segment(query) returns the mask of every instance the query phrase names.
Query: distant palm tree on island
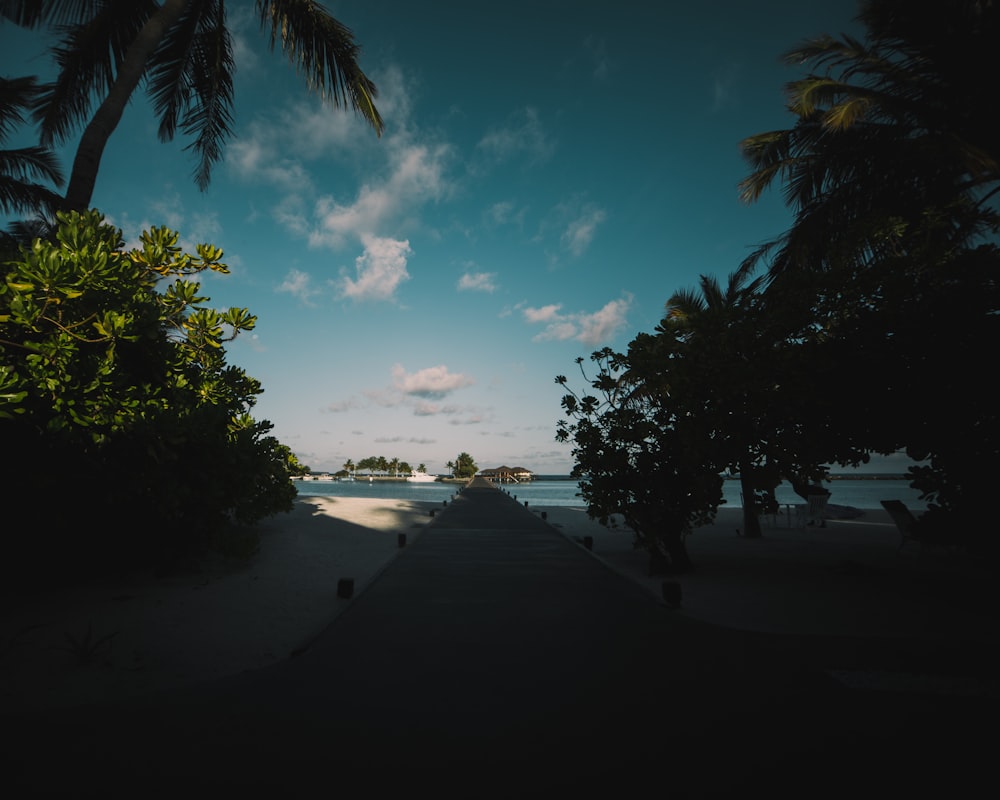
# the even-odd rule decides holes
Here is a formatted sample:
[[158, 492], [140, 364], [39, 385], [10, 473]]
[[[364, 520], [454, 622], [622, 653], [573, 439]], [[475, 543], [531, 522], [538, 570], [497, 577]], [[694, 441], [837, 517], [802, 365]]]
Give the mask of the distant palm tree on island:
[[473, 458], [467, 452], [461, 452], [455, 460], [447, 462], [446, 466], [452, 478], [459, 479], [470, 479], [474, 477], [478, 471], [478, 469]]

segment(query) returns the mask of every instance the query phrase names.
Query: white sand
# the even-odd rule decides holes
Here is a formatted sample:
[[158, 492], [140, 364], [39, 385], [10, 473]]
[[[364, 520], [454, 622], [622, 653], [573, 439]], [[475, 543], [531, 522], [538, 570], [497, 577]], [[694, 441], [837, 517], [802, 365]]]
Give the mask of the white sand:
[[[144, 578], [95, 589], [29, 597], [4, 610], [0, 622], [0, 709], [51, 707], [125, 697], [259, 668], [287, 657], [322, 631], [352, 600], [338, 597], [337, 584], [343, 578], [354, 579], [354, 598], [400, 553], [400, 533], [410, 545], [429, 521], [435, 503], [356, 498], [300, 497], [293, 512], [262, 525], [262, 550], [248, 564], [234, 565], [220, 559], [203, 564], [201, 570], [163, 579]], [[913, 544], [899, 553], [896, 529], [882, 512], [870, 512], [858, 521], [831, 521], [825, 529], [789, 527], [787, 518], [764, 528], [764, 537], [754, 541], [738, 536], [740, 509], [722, 509], [715, 525], [699, 530], [688, 539], [697, 571], [677, 578], [684, 596], [680, 614], [722, 625], [781, 633], [813, 633], [996, 641], [998, 626], [989, 612], [956, 596], [989, 590], [989, 574], [970, 569], [966, 559], [950, 552], [921, 550]], [[660, 597], [664, 576], [649, 576], [646, 556], [633, 548], [631, 531], [605, 529], [579, 509], [560, 507], [531, 508], [573, 542], [593, 537], [592, 555]], [[65, 648], [68, 634], [83, 640], [90, 626], [92, 641], [114, 634], [104, 646], [96, 647], [89, 665]]]
[[[436, 503], [358, 498], [301, 497], [292, 513], [276, 517], [261, 526], [262, 544], [259, 554], [243, 565], [222, 559], [206, 560], [200, 570], [160, 579], [143, 576], [114, 585], [21, 598], [14, 607], [4, 608], [0, 625], [0, 707], [47, 707], [133, 695], [261, 667], [289, 656], [327, 626], [351, 601], [337, 597], [339, 579], [354, 579], [354, 598], [399, 552], [399, 533], [411, 544], [426, 524]], [[67, 634], [81, 642], [90, 628], [92, 642], [114, 633], [105, 646], [96, 647], [90, 664], [64, 649], [70, 645]]]

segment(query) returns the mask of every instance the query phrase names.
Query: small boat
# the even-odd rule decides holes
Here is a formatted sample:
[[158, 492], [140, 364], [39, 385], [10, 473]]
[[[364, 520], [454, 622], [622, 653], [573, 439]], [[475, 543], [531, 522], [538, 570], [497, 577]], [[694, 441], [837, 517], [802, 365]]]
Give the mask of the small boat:
[[408, 476], [406, 481], [415, 482], [434, 482], [438, 480], [437, 475], [430, 475], [425, 472], [415, 472]]

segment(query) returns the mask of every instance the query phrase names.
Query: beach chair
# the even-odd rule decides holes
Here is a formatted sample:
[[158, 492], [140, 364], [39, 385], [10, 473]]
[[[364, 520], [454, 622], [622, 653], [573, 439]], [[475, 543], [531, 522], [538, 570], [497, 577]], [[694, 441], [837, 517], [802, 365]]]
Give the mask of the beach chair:
[[799, 507], [799, 511], [798, 526], [802, 527], [815, 524], [818, 527], [825, 527], [826, 525], [824, 516], [829, 496], [825, 494], [814, 494], [808, 496], [806, 505]]
[[918, 541], [915, 534], [917, 520], [903, 502], [898, 500], [883, 500], [879, 502], [889, 514], [900, 534], [899, 551], [910, 541]]

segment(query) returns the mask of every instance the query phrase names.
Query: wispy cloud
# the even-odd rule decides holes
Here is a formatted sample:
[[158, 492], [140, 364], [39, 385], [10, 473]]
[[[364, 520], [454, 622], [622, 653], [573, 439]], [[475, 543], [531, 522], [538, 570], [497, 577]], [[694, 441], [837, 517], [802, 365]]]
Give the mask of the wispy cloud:
[[371, 406], [390, 408], [411, 406], [416, 417], [473, 415], [473, 410], [460, 404], [442, 402], [451, 395], [464, 388], [475, 384], [475, 379], [469, 375], [451, 372], [444, 364], [409, 372], [400, 364], [395, 364], [391, 370], [391, 385], [363, 391], [362, 398], [353, 396], [345, 400], [329, 403], [324, 410], [333, 413], [352, 411]]
[[592, 66], [592, 75], [595, 82], [601, 84], [609, 83], [613, 65], [608, 55], [605, 39], [589, 35], [584, 41], [583, 46], [586, 54]]
[[491, 129], [480, 140], [477, 145], [477, 151], [491, 164], [503, 163], [519, 158], [525, 159], [529, 165], [545, 162], [552, 156], [556, 149], [556, 142], [549, 136], [541, 122], [537, 110], [529, 106], [513, 114], [503, 126]]
[[460, 291], [479, 291], [491, 293], [495, 291], [497, 287], [496, 280], [496, 273], [484, 272], [465, 272], [458, 281], [457, 288]]
[[[356, 397], [352, 397], [345, 400], [329, 403], [322, 411], [333, 413], [342, 413], [355, 410], [363, 407], [363, 403]], [[361, 435], [361, 431], [352, 431], [356, 435]]]
[[536, 308], [528, 307], [522, 309], [522, 315], [528, 324], [541, 324], [546, 327], [532, 339], [535, 341], [563, 340], [576, 340], [588, 345], [596, 345], [610, 340], [627, 322], [627, 315], [634, 299], [630, 293], [619, 299], [611, 301], [596, 312], [563, 313], [560, 303]]
[[588, 207], [578, 216], [570, 221], [562, 234], [561, 243], [574, 257], [579, 257], [588, 249], [595, 235], [598, 226], [606, 220], [606, 212], [596, 207]]
[[286, 192], [299, 192], [310, 189], [312, 182], [309, 174], [298, 158], [287, 156], [287, 150], [281, 146], [276, 132], [268, 122], [255, 121], [249, 125], [247, 134], [229, 144], [226, 151], [226, 164], [240, 179], [253, 183], [262, 183]]
[[[165, 190], [147, 203], [146, 217], [135, 221], [126, 211], [119, 216], [106, 214], [106, 221], [120, 228], [126, 241], [126, 248], [141, 248], [140, 235], [155, 226], [165, 226], [179, 234], [178, 244], [185, 252], [195, 253], [196, 244], [209, 243], [218, 245], [222, 229], [217, 212], [203, 212], [192, 214], [186, 210], [181, 194], [168, 185]], [[223, 262], [229, 263], [224, 256]]]
[[321, 293], [320, 289], [315, 287], [309, 274], [293, 268], [288, 273], [282, 283], [277, 287], [276, 291], [293, 295], [306, 305], [313, 305], [312, 298]]
[[523, 227], [528, 208], [525, 206], [517, 206], [513, 201], [498, 201], [490, 206], [485, 213], [485, 218], [487, 223], [494, 226], [512, 225]]
[[[558, 236], [560, 252], [577, 259], [585, 253], [593, 242], [600, 226], [607, 221], [608, 215], [605, 209], [592, 201], [588, 201], [584, 195], [574, 195], [562, 200], [551, 208], [541, 221], [535, 239], [539, 244], [554, 236]], [[549, 256], [553, 264], [558, 263], [559, 258], [553, 251]]]
[[[246, 133], [227, 147], [227, 167], [240, 179], [273, 187], [278, 194], [272, 210], [274, 219], [292, 235], [306, 237], [310, 246], [340, 248], [366, 236], [385, 236], [390, 230], [395, 236], [404, 224], [414, 225], [424, 205], [447, 196], [454, 188], [447, 174], [454, 154], [449, 144], [415, 130], [411, 123], [411, 89], [398, 68], [390, 68], [377, 74], [380, 113], [393, 123], [380, 141], [356, 115], [331, 108], [314, 97], [282, 106], [279, 111], [260, 116], [246, 126]], [[322, 190], [323, 175], [328, 163], [335, 163], [338, 170], [354, 170], [364, 178], [352, 198], [340, 198]]]
[[711, 111], [718, 112], [735, 107], [739, 94], [737, 89], [740, 76], [740, 67], [735, 64], [728, 64], [719, 68], [713, 78]]

